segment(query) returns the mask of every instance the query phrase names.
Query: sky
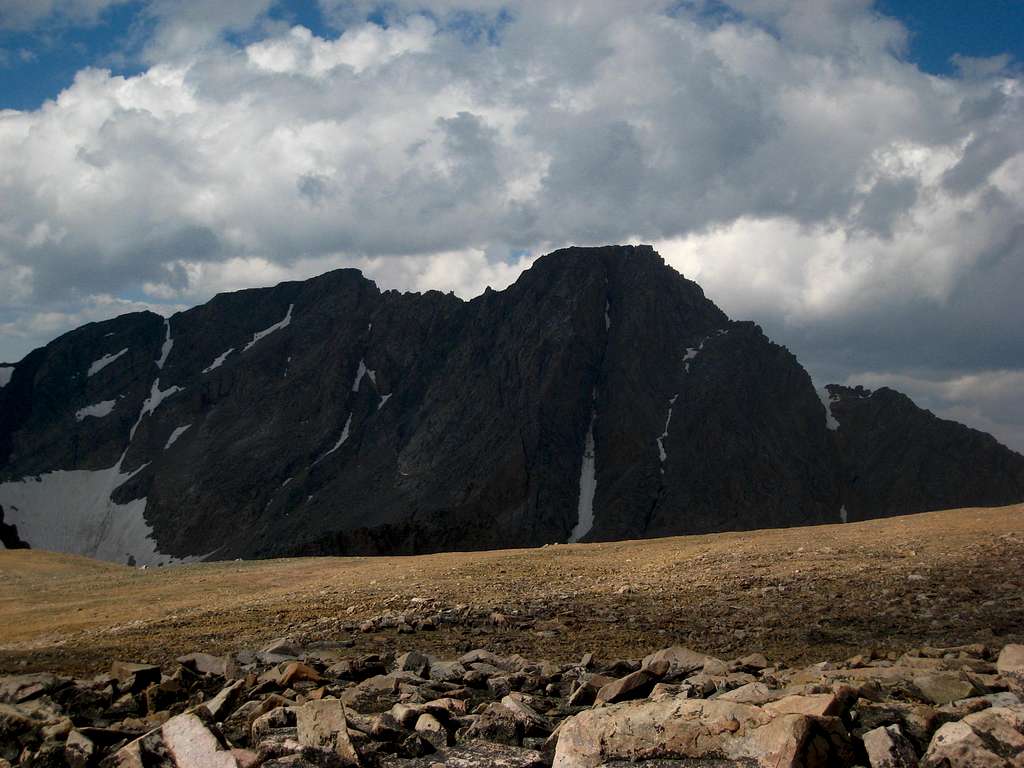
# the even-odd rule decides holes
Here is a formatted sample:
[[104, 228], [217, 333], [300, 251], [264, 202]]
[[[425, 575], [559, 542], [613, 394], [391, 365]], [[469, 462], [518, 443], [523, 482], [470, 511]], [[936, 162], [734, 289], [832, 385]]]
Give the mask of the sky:
[[451, 290], [466, 298], [508, 285], [539, 255], [568, 244], [649, 243], [734, 318], [755, 320], [796, 354], [817, 382], [893, 386], [935, 412], [987, 431], [1024, 453], [1024, 0], [354, 0], [0, 0], [0, 360], [14, 361], [73, 326], [143, 308], [169, 314], [223, 291], [309, 277], [342, 266], [358, 267], [384, 288]]

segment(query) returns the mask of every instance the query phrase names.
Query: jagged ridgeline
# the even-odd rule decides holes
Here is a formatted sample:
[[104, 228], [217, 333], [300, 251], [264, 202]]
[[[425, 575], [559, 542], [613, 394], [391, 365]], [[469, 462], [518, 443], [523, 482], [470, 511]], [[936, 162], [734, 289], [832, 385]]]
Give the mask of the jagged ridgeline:
[[167, 319], [141, 312], [78, 328], [0, 372], [0, 528], [5, 546], [27, 545], [137, 563], [332, 553], [406, 553], [535, 545], [845, 521], [959, 506], [1013, 503], [1024, 499], [1024, 458], [982, 433], [936, 417], [897, 393], [830, 386], [820, 394], [790, 351], [769, 341], [755, 323], [733, 321], [647, 246], [563, 249], [540, 259], [509, 288], [466, 301], [441, 293], [382, 292], [356, 270], [338, 270], [307, 281], [227, 294]]

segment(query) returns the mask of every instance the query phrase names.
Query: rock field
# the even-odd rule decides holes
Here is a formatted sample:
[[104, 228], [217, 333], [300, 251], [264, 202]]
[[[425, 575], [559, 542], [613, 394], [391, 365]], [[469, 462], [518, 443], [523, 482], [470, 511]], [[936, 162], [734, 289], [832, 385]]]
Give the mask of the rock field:
[[601, 659], [589, 653], [575, 663], [559, 664], [476, 649], [450, 660], [410, 651], [398, 656], [352, 655], [344, 643], [322, 642], [304, 646], [283, 637], [262, 648], [220, 657], [194, 652], [165, 667], [114, 660], [108, 672], [84, 680], [39, 673], [0, 678], [0, 765], [124, 768], [334, 768], [338, 766], [452, 768], [587, 768], [624, 763], [652, 766], [754, 766], [769, 768], [869, 765], [873, 768], [1024, 766], [1024, 645], [1008, 645], [997, 651], [979, 644], [947, 648], [918, 648], [899, 656], [867, 654], [841, 661], [793, 668], [777, 665], [758, 652], [727, 661], [676, 645], [637, 659]]

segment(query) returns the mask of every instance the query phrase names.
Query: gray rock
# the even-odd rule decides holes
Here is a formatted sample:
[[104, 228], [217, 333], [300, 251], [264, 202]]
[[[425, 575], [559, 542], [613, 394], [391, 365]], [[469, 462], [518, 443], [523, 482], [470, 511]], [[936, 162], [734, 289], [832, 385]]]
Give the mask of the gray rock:
[[304, 746], [326, 749], [337, 755], [345, 765], [360, 766], [360, 759], [349, 737], [344, 705], [339, 700], [322, 700], [307, 703], [296, 709], [297, 741]]
[[918, 760], [912, 744], [901, 732], [898, 725], [893, 725], [877, 728], [864, 734], [863, 739], [864, 746], [868, 756], [871, 768], [917, 768]]

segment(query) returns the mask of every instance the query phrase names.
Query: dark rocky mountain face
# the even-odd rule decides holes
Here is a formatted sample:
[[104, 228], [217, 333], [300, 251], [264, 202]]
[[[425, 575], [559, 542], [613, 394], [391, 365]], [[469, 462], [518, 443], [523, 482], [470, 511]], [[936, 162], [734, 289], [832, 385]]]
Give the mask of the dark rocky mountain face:
[[356, 270], [339, 270], [308, 281], [222, 295], [167, 320], [146, 312], [71, 331], [18, 363], [0, 391], [0, 496], [4, 541], [143, 564], [199, 557], [225, 558], [328, 553], [404, 553], [538, 545], [569, 540], [601, 540], [840, 521], [966, 505], [1012, 503], [1024, 499], [1024, 459], [982, 433], [936, 418], [896, 392], [829, 387], [828, 414], [798, 360], [750, 323], [730, 321], [695, 285], [668, 267], [649, 246], [561, 250], [538, 260], [512, 287], [465, 302], [449, 294], [382, 292]]

